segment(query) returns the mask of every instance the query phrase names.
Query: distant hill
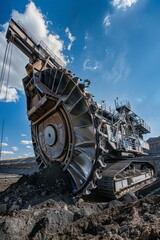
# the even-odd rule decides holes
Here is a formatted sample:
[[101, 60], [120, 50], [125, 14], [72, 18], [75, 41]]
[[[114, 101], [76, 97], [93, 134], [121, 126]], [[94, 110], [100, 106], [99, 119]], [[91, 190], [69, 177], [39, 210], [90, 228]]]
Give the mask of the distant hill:
[[160, 154], [160, 136], [158, 137], [153, 137], [148, 139], [147, 141], [149, 144], [150, 148], [149, 153], [152, 154]]

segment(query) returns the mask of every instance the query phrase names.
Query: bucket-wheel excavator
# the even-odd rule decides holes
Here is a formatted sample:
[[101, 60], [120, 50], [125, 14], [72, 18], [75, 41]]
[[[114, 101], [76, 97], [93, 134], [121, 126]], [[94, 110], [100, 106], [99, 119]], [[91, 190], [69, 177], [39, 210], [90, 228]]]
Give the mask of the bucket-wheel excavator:
[[78, 196], [84, 194], [89, 194], [93, 189], [97, 188], [98, 193], [109, 199], [119, 198], [129, 191], [135, 191], [154, 180], [155, 170], [150, 161], [141, 158], [149, 147], [147, 142], [143, 140], [143, 135], [150, 132], [150, 127], [138, 116], [132, 111], [130, 103], [126, 101], [115, 100], [115, 109], [109, 108], [103, 100], [100, 104], [95, 102], [92, 94], [86, 91], [90, 84], [89, 80], [83, 80], [73, 74], [58, 57], [53, 54], [43, 42], [38, 42], [28, 31], [22, 24], [18, 23], [11, 19], [6, 36], [7, 40], [15, 45], [29, 58], [29, 62], [26, 67], [27, 76], [23, 80], [24, 90], [26, 95], [27, 107], [27, 114], [31, 124], [31, 130], [33, 146], [36, 158], [40, 169], [52, 165], [57, 162], [69, 180], [72, 194]]

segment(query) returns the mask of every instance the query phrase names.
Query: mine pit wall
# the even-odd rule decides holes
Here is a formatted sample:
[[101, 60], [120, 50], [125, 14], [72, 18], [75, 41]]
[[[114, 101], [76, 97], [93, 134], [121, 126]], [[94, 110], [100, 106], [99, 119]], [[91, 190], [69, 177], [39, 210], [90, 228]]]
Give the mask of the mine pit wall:
[[158, 137], [149, 138], [147, 141], [149, 143], [150, 151], [149, 149], [148, 153], [153, 155], [154, 154], [160, 155], [160, 136]]
[[147, 152], [149, 156], [149, 160], [152, 162], [153, 162], [154, 165], [156, 170], [157, 177], [160, 178], [160, 136], [158, 137], [153, 137], [148, 139], [147, 141], [149, 144], [150, 149]]

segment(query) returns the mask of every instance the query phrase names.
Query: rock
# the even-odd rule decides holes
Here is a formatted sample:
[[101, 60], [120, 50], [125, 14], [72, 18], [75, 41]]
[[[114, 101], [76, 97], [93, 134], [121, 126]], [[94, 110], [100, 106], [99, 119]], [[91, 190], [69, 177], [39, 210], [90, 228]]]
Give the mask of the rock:
[[13, 205], [17, 205], [17, 201], [13, 201], [12, 204]]
[[140, 237], [141, 232], [137, 229], [134, 229], [134, 233], [136, 237]]
[[22, 204], [22, 198], [18, 198], [17, 201], [19, 204]]
[[9, 196], [5, 197], [4, 201], [6, 204], [9, 200], [9, 197], [7, 197]]
[[157, 211], [156, 214], [159, 219], [160, 217], [160, 211]]
[[11, 212], [15, 210], [19, 210], [19, 205], [14, 204], [10, 206], [12, 207], [9, 208], [9, 212]]
[[89, 216], [93, 214], [94, 212], [95, 214], [95, 210], [93, 209], [89, 206], [86, 206], [82, 208], [80, 212], [81, 212], [81, 217]]
[[81, 198], [80, 198], [77, 203], [79, 204], [77, 205], [80, 205], [85, 201]]
[[122, 238], [122, 237], [117, 235], [115, 239], [118, 240], [124, 240], [124, 238]]
[[158, 220], [157, 216], [152, 214], [146, 213], [144, 215], [144, 220], [151, 222], [158, 222]]
[[129, 192], [125, 194], [124, 197], [123, 197], [125, 202], [129, 203], [136, 202], [138, 199], [133, 192]]
[[44, 197], [46, 196], [46, 191], [45, 191], [41, 193], [41, 196]]
[[23, 198], [26, 198], [28, 196], [28, 192], [26, 190], [24, 193], [23, 191], [21, 195], [19, 195]]
[[74, 213], [74, 221], [79, 220], [81, 218], [81, 214], [80, 211], [78, 211]]
[[148, 203], [144, 202], [142, 204], [143, 209], [144, 208], [148, 208], [149, 207]]
[[66, 204], [64, 206], [64, 210], [67, 211], [68, 211], [68, 208]]
[[5, 214], [7, 210], [7, 204], [0, 204], [0, 214]]
[[31, 224], [26, 225], [26, 219], [21, 218], [17, 217], [13, 217], [13, 218], [6, 217], [5, 222], [4, 220], [3, 225], [0, 226], [0, 234], [1, 234], [0, 238], [1, 240], [5, 240], [9, 239], [16, 240], [28, 239], [27, 237], [29, 230], [30, 232], [33, 226], [33, 223]]
[[109, 202], [108, 207], [109, 208], [114, 208], [118, 206], [122, 206], [123, 205], [120, 201], [116, 200], [113, 200]]
[[128, 226], [126, 225], [122, 225], [120, 228], [120, 233], [126, 232], [128, 230]]

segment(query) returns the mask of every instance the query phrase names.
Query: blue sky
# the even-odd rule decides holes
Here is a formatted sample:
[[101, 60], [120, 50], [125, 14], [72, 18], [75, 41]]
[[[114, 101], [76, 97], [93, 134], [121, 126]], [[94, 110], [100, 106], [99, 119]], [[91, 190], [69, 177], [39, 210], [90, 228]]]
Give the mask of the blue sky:
[[[10, 0], [6, 1], [2, 0], [0, 12], [0, 45], [1, 49], [0, 58], [0, 68], [1, 70], [5, 46], [5, 31], [10, 18], [12, 17], [16, 20], [20, 20], [36, 37], [39, 40], [43, 40], [68, 66], [75, 74], [83, 79], [90, 79], [92, 83], [89, 91], [95, 95], [95, 100], [100, 102], [104, 98], [109, 105], [114, 106], [114, 100], [117, 96], [121, 100], [128, 99], [131, 103], [132, 109], [151, 126], [152, 133], [145, 137], [160, 136], [160, 126], [159, 122], [160, 116], [160, 31], [160, 0], [154, 0], [153, 1], [147, 0], [84, 0], [79, 1], [71, 0], [66, 1], [64, 0], [28, 1]], [[25, 72], [24, 68], [28, 61], [26, 57], [15, 47], [13, 50], [14, 57], [12, 60], [12, 64], [6, 109], [3, 144], [3, 158], [10, 158], [32, 156], [33, 152], [31, 142], [29, 123], [26, 114], [26, 105], [21, 80], [25, 76]], [[2, 126], [2, 119], [4, 104], [5, 80], [0, 97], [0, 126]]]

